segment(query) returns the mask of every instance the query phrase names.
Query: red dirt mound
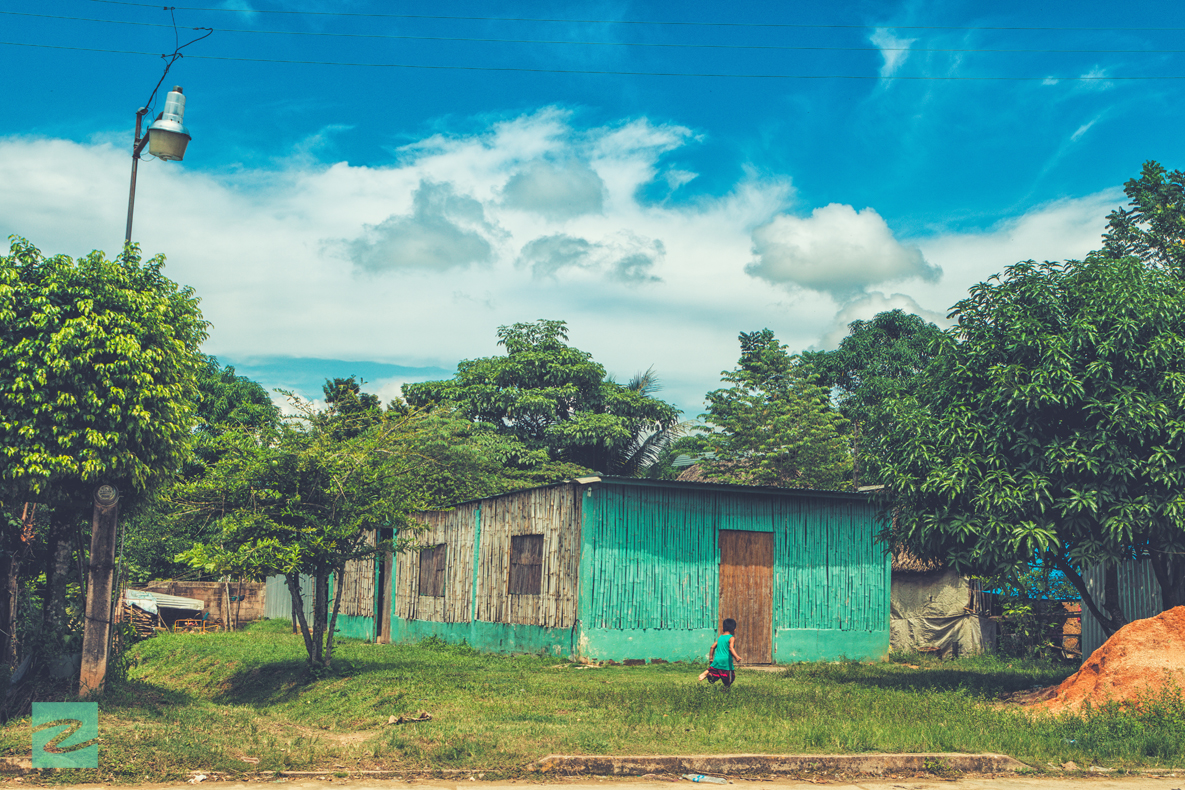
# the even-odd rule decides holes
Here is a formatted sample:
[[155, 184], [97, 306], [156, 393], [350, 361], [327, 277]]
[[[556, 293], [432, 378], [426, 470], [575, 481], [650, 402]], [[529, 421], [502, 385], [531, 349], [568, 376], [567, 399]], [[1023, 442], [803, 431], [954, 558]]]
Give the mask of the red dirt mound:
[[1053, 712], [1078, 711], [1087, 700], [1095, 707], [1108, 701], [1136, 701], [1140, 696], [1159, 693], [1170, 678], [1180, 688], [1185, 689], [1185, 606], [1179, 606], [1151, 618], [1135, 621], [1123, 627], [1091, 655], [1078, 672], [1061, 683], [1050, 698], [1032, 706]]

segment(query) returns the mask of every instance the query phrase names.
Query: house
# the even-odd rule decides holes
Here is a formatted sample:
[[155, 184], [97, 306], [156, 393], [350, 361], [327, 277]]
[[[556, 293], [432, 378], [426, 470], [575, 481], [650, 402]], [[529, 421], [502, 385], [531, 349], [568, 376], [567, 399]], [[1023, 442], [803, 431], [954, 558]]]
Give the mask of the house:
[[978, 581], [963, 575], [939, 562], [922, 561], [907, 551], [894, 552], [892, 559], [890, 629], [892, 650], [903, 652], [935, 652], [945, 657], [992, 652], [996, 641], [996, 622], [991, 619], [987, 600]]
[[452, 509], [418, 514], [429, 529], [417, 537], [422, 549], [348, 567], [338, 625], [341, 635], [397, 642], [433, 637], [498, 652], [539, 652], [591, 660], [702, 660], [724, 617], [738, 620], [738, 643], [747, 663], [882, 658], [889, 650], [890, 558], [876, 539], [875, 508], [864, 494], [595, 476], [463, 503]]

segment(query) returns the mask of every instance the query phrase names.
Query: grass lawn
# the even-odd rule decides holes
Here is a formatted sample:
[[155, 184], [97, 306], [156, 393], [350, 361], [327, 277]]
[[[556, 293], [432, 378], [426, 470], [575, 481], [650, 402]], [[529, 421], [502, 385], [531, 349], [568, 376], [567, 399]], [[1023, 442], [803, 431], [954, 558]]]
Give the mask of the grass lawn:
[[[162, 635], [136, 644], [127, 680], [112, 683], [100, 706], [100, 771], [60, 771], [58, 781], [165, 781], [200, 771], [316, 770], [330, 774], [370, 768], [412, 772], [445, 769], [484, 771], [491, 777], [517, 774], [530, 762], [549, 753], [830, 753], [952, 751], [1005, 753], [1039, 768], [1069, 762], [1118, 768], [1185, 767], [1185, 701], [1177, 691], [1133, 709], [1102, 708], [1081, 716], [1031, 716], [1018, 706], [998, 703], [997, 695], [1061, 681], [1073, 668], [989, 657], [940, 662], [911, 656], [910, 662], [798, 664], [783, 672], [741, 671], [730, 695], [695, 680], [702, 667], [680, 664], [583, 668], [555, 658], [491, 655], [444, 644], [378, 645], [346, 640], [337, 646], [334, 672], [317, 679], [307, 675], [302, 642], [283, 621], [271, 621], [231, 635]], [[17, 757], [29, 755], [29, 721], [11, 721], [0, 737], [0, 755]], [[432, 714], [432, 721], [388, 725], [389, 717], [410, 716], [422, 711]]]

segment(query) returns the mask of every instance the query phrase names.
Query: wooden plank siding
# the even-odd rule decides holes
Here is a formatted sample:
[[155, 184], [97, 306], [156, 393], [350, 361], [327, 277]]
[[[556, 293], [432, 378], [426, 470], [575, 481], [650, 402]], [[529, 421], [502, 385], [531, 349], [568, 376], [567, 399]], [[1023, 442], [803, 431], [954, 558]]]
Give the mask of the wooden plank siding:
[[[579, 488], [569, 484], [519, 492], [485, 500], [481, 504], [481, 537], [478, 553], [477, 608], [474, 619], [487, 622], [536, 625], [547, 627], [569, 628], [575, 625], [577, 608], [580, 530]], [[542, 572], [539, 594], [510, 594], [512, 537], [520, 535], [542, 535]]]
[[[376, 569], [375, 558], [371, 556], [358, 560], [347, 561], [342, 574], [342, 594], [339, 614], [349, 616], [373, 617], [375, 613]], [[370, 531], [363, 544], [372, 547], [376, 545], [375, 531]]]
[[448, 511], [432, 511], [415, 514], [417, 519], [428, 526], [428, 530], [416, 536], [417, 543], [423, 546], [446, 545], [444, 596], [419, 596], [420, 568], [420, 553], [416, 551], [398, 552], [395, 558], [395, 590], [394, 613], [396, 617], [411, 620], [429, 620], [439, 622], [468, 622], [471, 618], [475, 523], [481, 503], [471, 502]]

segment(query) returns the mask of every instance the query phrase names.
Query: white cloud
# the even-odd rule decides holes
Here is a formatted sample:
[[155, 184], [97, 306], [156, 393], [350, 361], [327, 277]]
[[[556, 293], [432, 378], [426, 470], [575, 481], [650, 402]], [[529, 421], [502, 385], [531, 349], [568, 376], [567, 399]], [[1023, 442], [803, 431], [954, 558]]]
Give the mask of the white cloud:
[[487, 228], [481, 203], [469, 197], [456, 194], [451, 186], [423, 181], [413, 195], [411, 215], [393, 215], [377, 225], [366, 225], [362, 235], [344, 244], [345, 253], [360, 269], [377, 272], [419, 268], [439, 271], [490, 261], [492, 246], [476, 228]]
[[909, 54], [909, 49], [916, 39], [906, 39], [897, 37], [889, 29], [878, 28], [869, 37], [870, 42], [881, 50], [883, 64], [879, 73], [882, 78], [890, 77], [903, 65]]
[[1097, 118], [1080, 126], [1071, 136], [1070, 140], [1074, 142], [1084, 135], [1097, 121]]
[[557, 234], [534, 239], [523, 247], [518, 260], [520, 266], [529, 267], [535, 278], [551, 277], [578, 272], [606, 275], [612, 279], [628, 283], [659, 282], [659, 278], [650, 273], [665, 254], [665, 247], [661, 240], [646, 239], [627, 232], [603, 241], [594, 243], [565, 234]]
[[782, 214], [753, 231], [753, 251], [758, 258], [745, 269], [751, 274], [775, 284], [791, 284], [841, 295], [859, 292], [867, 285], [910, 278], [937, 279], [940, 271], [927, 263], [919, 247], [900, 243], [877, 212], [870, 207], [858, 212], [851, 206], [834, 203], [814, 210], [808, 218]]
[[[408, 367], [453, 368], [458, 360], [499, 353], [494, 332], [499, 325], [548, 317], [568, 320], [572, 344], [591, 354], [621, 380], [654, 364], [665, 384], [661, 394], [696, 414], [703, 395], [737, 359], [737, 333], [769, 327], [794, 350], [817, 345], [854, 317], [900, 305], [925, 315], [942, 314], [974, 284], [1019, 259], [1076, 257], [1097, 246], [1106, 212], [1123, 201], [1120, 191], [1052, 204], [978, 232], [939, 231], [898, 240], [874, 209], [796, 207], [789, 177], [748, 174], [724, 193], [686, 201], [640, 202], [642, 188], [672, 172], [662, 157], [694, 140], [691, 130], [638, 119], [598, 128], [576, 128], [566, 113], [547, 108], [467, 135], [437, 135], [401, 149], [390, 165], [365, 167], [294, 160], [283, 170], [202, 174], [181, 163], [144, 162], [139, 172], [135, 237], [147, 252], [168, 254], [167, 276], [195, 288], [213, 330], [205, 350], [225, 358], [294, 357], [382, 362]], [[19, 136], [0, 140], [0, 237], [19, 232], [48, 253], [84, 254], [93, 248], [120, 249], [126, 212], [128, 155], [122, 147]], [[600, 211], [562, 217], [505, 206], [508, 183], [535, 163], [586, 168], [605, 184]], [[400, 380], [377, 382], [381, 398], [398, 391]]]
[[577, 161], [570, 161], [562, 165], [543, 160], [533, 160], [510, 178], [503, 190], [503, 203], [506, 207], [535, 212], [550, 220], [565, 220], [585, 214], [602, 212], [604, 185], [599, 176], [585, 164]]

